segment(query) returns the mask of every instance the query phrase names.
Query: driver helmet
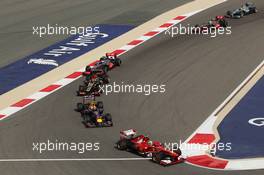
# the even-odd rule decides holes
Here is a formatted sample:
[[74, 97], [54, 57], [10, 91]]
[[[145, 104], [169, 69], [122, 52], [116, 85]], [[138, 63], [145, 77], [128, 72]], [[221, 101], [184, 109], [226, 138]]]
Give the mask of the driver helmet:
[[96, 104], [96, 102], [94, 101], [90, 103], [89, 108], [91, 110], [95, 111], [97, 109]]
[[150, 139], [148, 142], [148, 145], [152, 146], [153, 144], [153, 143]]

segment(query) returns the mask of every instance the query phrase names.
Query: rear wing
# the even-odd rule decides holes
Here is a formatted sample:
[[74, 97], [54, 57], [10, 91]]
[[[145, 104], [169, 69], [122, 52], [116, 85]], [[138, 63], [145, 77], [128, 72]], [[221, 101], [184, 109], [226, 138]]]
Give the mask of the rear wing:
[[89, 101], [95, 101], [95, 96], [93, 95], [89, 95], [87, 96], [83, 96], [83, 104], [85, 104]]
[[117, 58], [117, 54], [115, 53], [106, 53], [106, 57], [112, 59], [116, 59]]
[[120, 131], [120, 138], [123, 138], [128, 139], [132, 138], [137, 134], [136, 130], [132, 129], [130, 129], [128, 130]]

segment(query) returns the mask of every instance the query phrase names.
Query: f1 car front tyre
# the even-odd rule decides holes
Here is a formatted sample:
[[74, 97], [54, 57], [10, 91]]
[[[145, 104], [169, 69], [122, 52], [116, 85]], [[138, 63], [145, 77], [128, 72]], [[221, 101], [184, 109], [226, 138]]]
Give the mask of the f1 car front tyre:
[[87, 115], [87, 114], [83, 116], [83, 119], [84, 123], [88, 123], [92, 122], [90, 115]]
[[78, 112], [82, 112], [80, 111], [84, 110], [84, 105], [81, 103], [77, 103], [77, 108], [76, 108]]
[[85, 70], [86, 72], [90, 72], [91, 71], [91, 67], [90, 66], [86, 66]]
[[116, 58], [115, 61], [115, 65], [117, 66], [121, 66], [122, 61], [118, 58]]
[[109, 67], [107, 66], [105, 66], [102, 68], [105, 74], [106, 73], [109, 71]]
[[112, 121], [112, 117], [111, 114], [107, 113], [106, 115], [105, 113], [105, 119], [106, 121], [110, 121], [111, 122]]
[[99, 108], [103, 109], [104, 105], [103, 107], [103, 102], [102, 101], [98, 101], [97, 104], [97, 108]]
[[181, 148], [178, 148], [173, 151], [173, 152], [177, 153], [179, 156], [183, 154], [182, 153], [180, 149]]
[[152, 156], [152, 153], [144, 153], [144, 157], [149, 158], [153, 157]]

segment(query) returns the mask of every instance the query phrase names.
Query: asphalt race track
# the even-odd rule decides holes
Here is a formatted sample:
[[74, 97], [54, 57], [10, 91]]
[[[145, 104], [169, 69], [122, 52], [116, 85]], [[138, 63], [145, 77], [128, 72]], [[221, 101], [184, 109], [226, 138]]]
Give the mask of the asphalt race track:
[[190, 1], [191, 0], [179, 0], [175, 1], [169, 0], [163, 0], [161, 4], [158, 0], [131, 1], [129, 0], [111, 0], [110, 4], [108, 0], [73, 0], [48, 0], [2, 0], [0, 3], [0, 38], [1, 36], [0, 45], [1, 50], [0, 57], [0, 68], [10, 63], [29, 55], [53, 44], [67, 37], [66, 35], [45, 36], [41, 38], [36, 35], [32, 35], [33, 31], [32, 26], [47, 26], [47, 24], [53, 25], [57, 24], [61, 26], [79, 26], [84, 27], [89, 26], [93, 26], [97, 24], [105, 24], [109, 23], [114, 24], [123, 24], [138, 25], [166, 11]]
[[[0, 158], [121, 158], [139, 157], [133, 154], [116, 150], [113, 145], [117, 140], [121, 129], [134, 128], [156, 140], [167, 142], [185, 140], [250, 72], [264, 59], [262, 53], [263, 47], [264, 25], [263, 10], [258, 13], [239, 20], [231, 20], [232, 35], [213, 38], [202, 36], [178, 36], [174, 38], [163, 34], [138, 47], [122, 56], [124, 60], [122, 66], [110, 72], [111, 81], [138, 84], [166, 84], [166, 92], [162, 94], [153, 94], [149, 96], [134, 94], [113, 94], [102, 97], [106, 110], [112, 113], [115, 124], [113, 128], [87, 129], [82, 125], [80, 115], [73, 110], [80, 98], [75, 96], [75, 91], [82, 80], [77, 81], [60, 90], [0, 123]], [[45, 175], [76, 174], [80, 175], [89, 174], [116, 175], [147, 174], [220, 174], [229, 174], [233, 172], [215, 171], [194, 167], [186, 164], [182, 164], [164, 168], [147, 160], [137, 161], [92, 161], [60, 162], [38, 162], [0, 163], [1, 174], [20, 175]], [[52, 140], [58, 139], [64, 142], [100, 142], [100, 151], [96, 151], [79, 154], [71, 152], [51, 152], [40, 155], [32, 150], [32, 142], [41, 141], [46, 141], [47, 139]], [[235, 8], [240, 5], [240, 0], [235, 0], [217, 6], [186, 20], [183, 24], [191, 24], [202, 23], [214, 16], [223, 14], [229, 9]], [[243, 175], [251, 174], [262, 175], [264, 170], [238, 172], [234, 174]], [[255, 1], [259, 9], [264, 9], [264, 1]]]

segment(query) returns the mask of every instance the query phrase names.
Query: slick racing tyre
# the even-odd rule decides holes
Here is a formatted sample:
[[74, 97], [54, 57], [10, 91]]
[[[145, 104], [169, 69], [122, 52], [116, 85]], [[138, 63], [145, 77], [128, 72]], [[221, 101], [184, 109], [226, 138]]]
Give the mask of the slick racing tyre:
[[160, 162], [158, 158], [157, 159], [158, 153], [154, 154], [153, 154], [151, 159], [152, 159], [153, 162], [161, 163]]
[[103, 109], [104, 105], [103, 107], [103, 102], [102, 101], [98, 101], [97, 104], [97, 108], [99, 108]]
[[112, 121], [112, 117], [111, 114], [107, 113], [107, 115], [106, 113], [104, 117], [106, 121], [110, 121], [111, 122]]
[[149, 158], [153, 157], [152, 156], [152, 153], [144, 153], [144, 157]]
[[109, 84], [110, 82], [110, 78], [106, 76], [107, 77], [103, 77], [103, 84]]
[[108, 66], [105, 66], [101, 69], [105, 72], [103, 73], [107, 73], [109, 70]]
[[86, 88], [85, 87], [85, 86], [80, 85], [79, 88], [79, 92], [84, 92]]
[[100, 61], [102, 61], [106, 60], [106, 57], [104, 56], [100, 58]]
[[85, 123], [91, 123], [92, 122], [91, 117], [89, 114], [85, 114], [83, 117], [84, 124]]
[[126, 150], [127, 148], [127, 146], [126, 141], [121, 140], [117, 142], [116, 147], [118, 150]]
[[91, 67], [90, 66], [86, 66], [85, 70], [86, 72], [90, 72], [91, 71]]
[[232, 17], [232, 12], [231, 11], [227, 11], [226, 15], [227, 13], [227, 17], [228, 16]]
[[81, 103], [77, 103], [77, 108], [75, 109], [79, 112], [82, 112], [80, 111], [84, 110], [84, 105]]
[[175, 148], [177, 149], [173, 150], [173, 152], [177, 153], [179, 156], [183, 154], [182, 153], [180, 149], [181, 148]]
[[118, 58], [116, 58], [115, 61], [115, 65], [117, 66], [121, 66], [122, 61]]

